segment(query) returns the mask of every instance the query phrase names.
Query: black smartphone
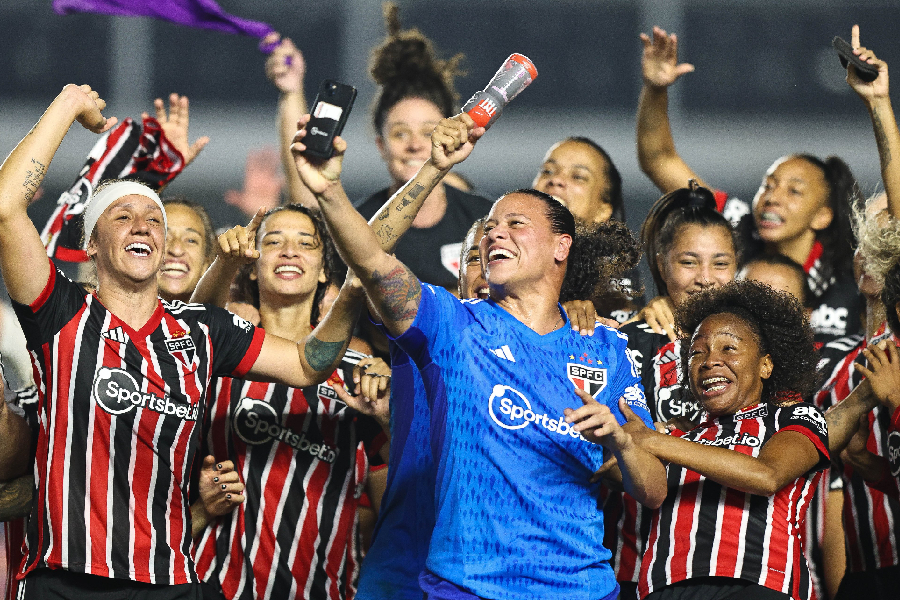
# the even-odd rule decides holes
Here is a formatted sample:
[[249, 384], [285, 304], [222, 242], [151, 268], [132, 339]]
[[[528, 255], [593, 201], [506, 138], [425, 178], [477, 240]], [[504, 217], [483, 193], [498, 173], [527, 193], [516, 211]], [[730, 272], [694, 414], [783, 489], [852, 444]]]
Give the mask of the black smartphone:
[[837, 36], [833, 38], [832, 44], [838, 54], [842, 67], [847, 68], [848, 64], [853, 64], [860, 79], [865, 82], [870, 82], [875, 80], [878, 75], [878, 67], [865, 62], [853, 53], [852, 45], [841, 38]]
[[303, 155], [324, 160], [331, 158], [333, 154], [333, 139], [342, 132], [358, 92], [354, 87], [331, 80], [324, 80], [320, 86], [311, 111], [311, 118], [307, 126], [307, 134], [304, 140], [306, 147]]

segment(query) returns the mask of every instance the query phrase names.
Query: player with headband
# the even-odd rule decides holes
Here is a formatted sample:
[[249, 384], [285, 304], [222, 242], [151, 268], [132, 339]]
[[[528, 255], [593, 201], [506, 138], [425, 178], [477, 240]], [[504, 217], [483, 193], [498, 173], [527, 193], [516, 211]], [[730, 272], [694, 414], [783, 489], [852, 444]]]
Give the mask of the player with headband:
[[[316, 384], [330, 377], [350, 338], [361, 298], [349, 289], [343, 290], [328, 317], [299, 344], [268, 334], [224, 310], [203, 305], [162, 302], [158, 297], [157, 275], [165, 255], [167, 215], [156, 193], [137, 182], [115, 181], [98, 187], [86, 208], [84, 247], [97, 269], [98, 288], [92, 295], [63, 276], [50, 260], [25, 210], [68, 129], [74, 121], [99, 134], [117, 122], [101, 115], [106, 103], [88, 86], [67, 85], [0, 168], [0, 269], [28, 343], [39, 388], [39, 427], [35, 463], [36, 496], [27, 534], [27, 554], [19, 576], [24, 578], [20, 598], [91, 597], [98, 591], [157, 599], [200, 598], [200, 592], [190, 552], [191, 528], [187, 490], [211, 378], [223, 375], [278, 382], [298, 388]], [[0, 438], [5, 436], [8, 423], [0, 423]]]

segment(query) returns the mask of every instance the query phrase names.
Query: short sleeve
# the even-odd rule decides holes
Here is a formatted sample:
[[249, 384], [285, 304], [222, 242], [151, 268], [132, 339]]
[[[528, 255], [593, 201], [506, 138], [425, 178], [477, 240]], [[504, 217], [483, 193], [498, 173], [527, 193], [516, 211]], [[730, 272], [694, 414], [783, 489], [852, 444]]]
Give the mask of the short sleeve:
[[50, 260], [50, 274], [43, 290], [36, 300], [29, 305], [20, 304], [12, 300], [13, 308], [23, 330], [28, 348], [35, 349], [50, 341], [84, 306], [87, 293], [82, 287], [66, 278]]
[[222, 308], [207, 305], [203, 319], [208, 324], [213, 351], [212, 369], [215, 376], [241, 378], [248, 372], [258, 358], [265, 336], [264, 330]]
[[814, 470], [822, 470], [830, 466], [830, 455], [828, 449], [828, 435], [826, 419], [820, 410], [811, 403], [803, 402], [778, 409], [777, 418], [777, 434], [786, 431], [793, 431], [803, 434], [814, 444], [820, 455], [820, 459]]
[[623, 397], [631, 410], [649, 427], [653, 427], [653, 420], [648, 407], [643, 386], [639, 378], [640, 368], [631, 351], [627, 346], [627, 336], [617, 334], [616, 338], [615, 351], [618, 355], [616, 363], [616, 370], [611, 379], [611, 383], [608, 389], [607, 405], [620, 424], [624, 424], [626, 420], [619, 407], [619, 399]]
[[446, 346], [471, 317], [458, 298], [439, 286], [421, 283], [421, 297], [416, 316], [408, 330], [394, 340], [400, 349], [406, 352], [419, 368], [423, 369], [431, 363], [431, 348]]

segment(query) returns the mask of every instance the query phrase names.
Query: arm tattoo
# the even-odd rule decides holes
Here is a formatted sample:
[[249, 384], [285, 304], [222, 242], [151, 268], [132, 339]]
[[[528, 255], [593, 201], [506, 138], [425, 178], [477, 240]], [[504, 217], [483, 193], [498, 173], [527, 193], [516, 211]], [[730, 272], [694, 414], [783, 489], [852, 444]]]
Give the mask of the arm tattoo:
[[7, 521], [27, 516], [31, 511], [34, 481], [33, 474], [29, 474], [7, 482], [0, 484], [0, 521]]
[[32, 158], [32, 170], [26, 171], [26, 176], [22, 186], [26, 189], [26, 201], [30, 202], [35, 194], [41, 183], [46, 172], [46, 166]]
[[316, 337], [314, 337], [306, 343], [304, 351], [305, 358], [310, 367], [316, 371], [323, 371], [329, 368], [343, 352], [346, 341], [328, 342], [321, 341]]
[[882, 164], [887, 167], [892, 161], [892, 157], [883, 123], [876, 109], [872, 112], [872, 119], [877, 145], [881, 155]]
[[372, 273], [372, 280], [379, 289], [382, 298], [378, 309], [384, 319], [397, 323], [414, 319], [416, 315], [421, 295], [421, 286], [419, 282], [406, 266], [401, 265], [384, 274], [376, 271]]
[[376, 234], [381, 244], [383, 248], [395, 241], [396, 241], [393, 235], [393, 227], [387, 224], [385, 224], [378, 228]]

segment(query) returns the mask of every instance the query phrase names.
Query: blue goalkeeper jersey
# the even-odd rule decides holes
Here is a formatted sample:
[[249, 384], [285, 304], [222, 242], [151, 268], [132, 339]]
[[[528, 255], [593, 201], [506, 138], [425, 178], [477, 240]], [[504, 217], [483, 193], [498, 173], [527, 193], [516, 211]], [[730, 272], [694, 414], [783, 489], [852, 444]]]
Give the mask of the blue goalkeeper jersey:
[[371, 545], [363, 562], [356, 598], [360, 600], [422, 600], [422, 593], [418, 578], [424, 568], [435, 520], [434, 498], [435, 494], [434, 467], [430, 442], [430, 413], [421, 377], [408, 355], [392, 342], [389, 347], [392, 373], [390, 407], [391, 419], [390, 454], [387, 480]]
[[578, 386], [609, 407], [621, 424], [625, 422], [617, 403], [622, 396], [647, 425], [652, 425], [636, 368], [627, 351], [627, 336], [599, 325], [592, 337], [573, 332], [566, 318], [562, 328], [541, 336], [490, 300], [459, 300], [443, 289], [424, 284], [417, 316], [411, 327], [395, 341], [419, 366], [431, 411], [431, 437], [436, 473], [435, 508], [437, 516], [426, 565], [431, 573], [475, 595], [494, 599], [557, 598], [596, 600], [613, 592], [617, 583], [608, 562], [611, 553], [603, 546], [603, 518], [597, 502], [598, 486], [588, 480], [604, 461], [604, 449], [586, 440], [565, 423], [564, 409], [583, 406], [573, 387]]

